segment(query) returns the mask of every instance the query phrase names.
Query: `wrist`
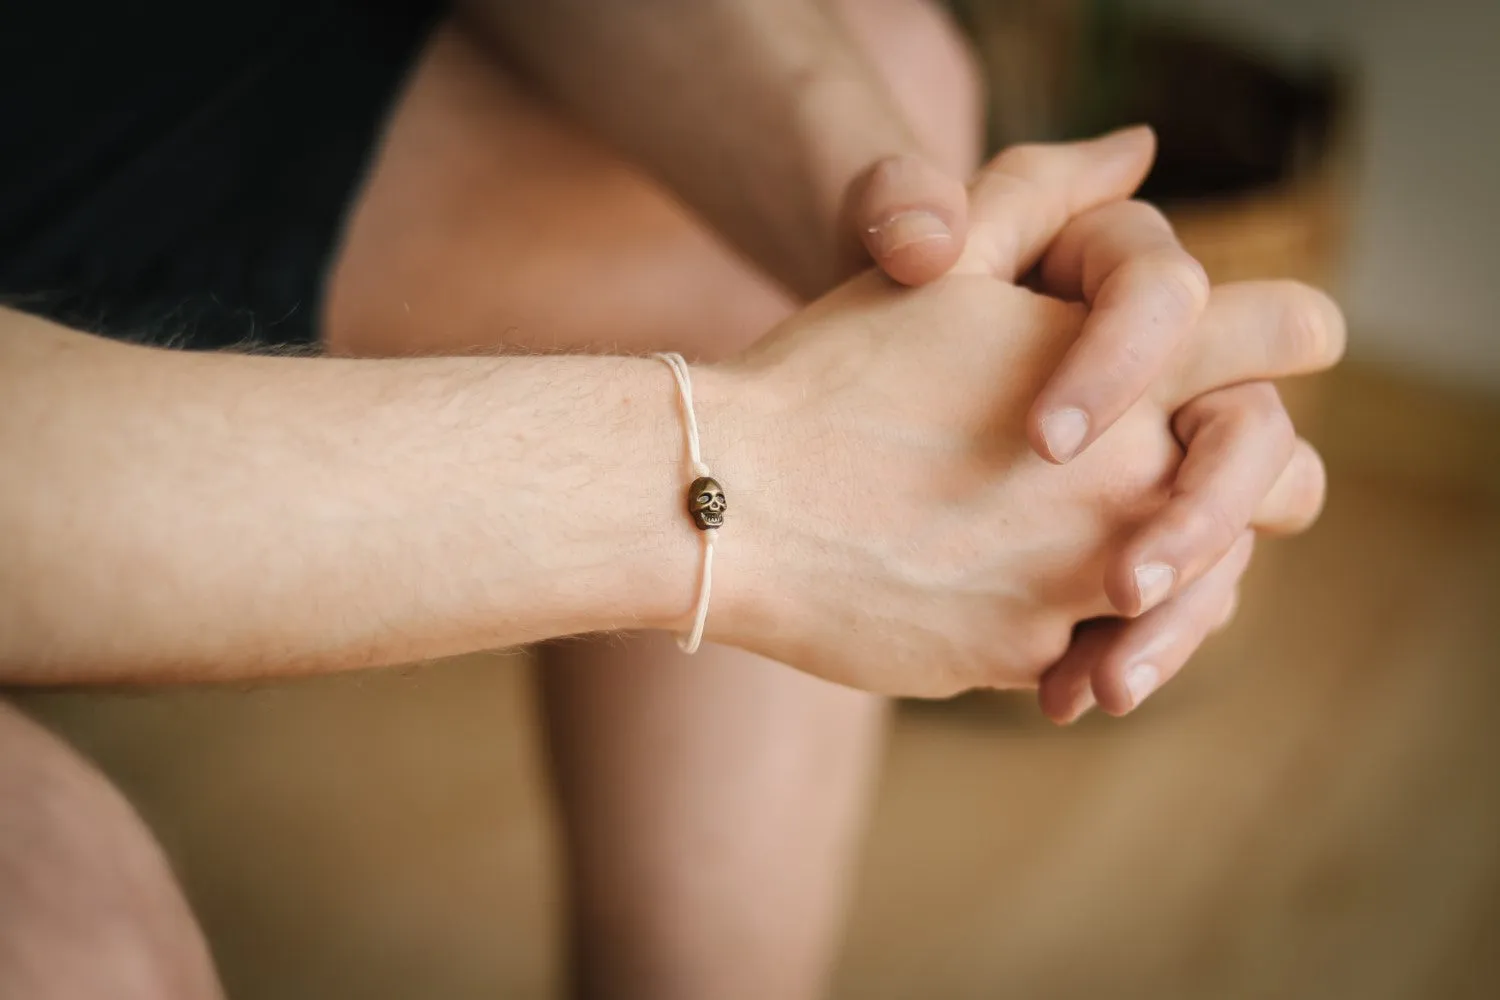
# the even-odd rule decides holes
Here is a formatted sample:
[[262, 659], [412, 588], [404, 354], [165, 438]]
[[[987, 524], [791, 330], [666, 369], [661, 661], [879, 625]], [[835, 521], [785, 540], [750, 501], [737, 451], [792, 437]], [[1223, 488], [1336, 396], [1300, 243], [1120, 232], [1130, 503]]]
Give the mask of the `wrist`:
[[[621, 437], [601, 447], [601, 459], [612, 484], [601, 484], [602, 496], [614, 495], [624, 502], [612, 503], [608, 531], [617, 551], [606, 580], [600, 580], [597, 605], [589, 609], [594, 629], [651, 628], [683, 633], [691, 628], [703, 566], [703, 539], [687, 508], [687, 489], [696, 476], [686, 448], [686, 419], [671, 370], [658, 359], [623, 359], [618, 404], [625, 417]], [[766, 551], [767, 497], [761, 444], [773, 400], [758, 375], [736, 366], [694, 365], [690, 370], [703, 462], [724, 487], [729, 504], [724, 525], [716, 535], [713, 587], [705, 635], [714, 641], [752, 645], [761, 627], [765, 573], [760, 569]]]
[[686, 487], [682, 421], [671, 374], [660, 362], [648, 358], [576, 356], [503, 360], [511, 375], [499, 385], [543, 386], [524, 395], [520, 406], [494, 405], [494, 399], [480, 398], [476, 408], [489, 419], [480, 435], [485, 458], [478, 464], [500, 478], [484, 492], [505, 494], [507, 518], [493, 555], [502, 562], [491, 572], [498, 578], [519, 577], [524, 588], [519, 594], [495, 587], [486, 615], [511, 615], [517, 606], [529, 607], [528, 624], [536, 638], [642, 628], [672, 628], [692, 610], [699, 552], [697, 534], [682, 505]]
[[[777, 566], [779, 534], [789, 522], [782, 485], [788, 471], [782, 456], [798, 453], [798, 446], [790, 440], [794, 429], [787, 397], [764, 372], [733, 364], [694, 367], [692, 374], [703, 461], [723, 487], [728, 504], [724, 525], [716, 535], [712, 596], [705, 633], [709, 640], [765, 653], [783, 646], [784, 633], [790, 623], [784, 607], [793, 588]], [[684, 451], [679, 484], [674, 494], [682, 524], [692, 525], [682, 502], [691, 473]], [[669, 627], [678, 632], [691, 618], [690, 612]], [[701, 558], [688, 580], [696, 589]]]

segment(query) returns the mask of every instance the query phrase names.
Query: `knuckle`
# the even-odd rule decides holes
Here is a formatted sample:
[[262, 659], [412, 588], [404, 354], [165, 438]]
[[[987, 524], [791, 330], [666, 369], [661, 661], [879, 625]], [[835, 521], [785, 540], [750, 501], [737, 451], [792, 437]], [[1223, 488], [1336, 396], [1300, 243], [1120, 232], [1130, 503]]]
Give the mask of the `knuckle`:
[[1198, 261], [1181, 248], [1174, 247], [1157, 253], [1154, 260], [1157, 281], [1164, 292], [1174, 303], [1195, 314], [1201, 311], [1207, 304], [1210, 292], [1210, 283], [1206, 271]]
[[1110, 203], [1091, 210], [1071, 221], [1062, 237], [1083, 249], [1084, 291], [1090, 301], [1101, 292], [1105, 283], [1151, 284], [1157, 264], [1184, 254], [1166, 217], [1159, 209], [1145, 202], [1132, 200]]
[[1174, 244], [1142, 253], [1123, 265], [1121, 269], [1130, 285], [1149, 287], [1159, 292], [1178, 311], [1195, 316], [1206, 307], [1210, 293], [1210, 284], [1206, 272], [1200, 263], [1179, 246]]
[[1236, 389], [1238, 395], [1249, 404], [1252, 411], [1258, 414], [1269, 414], [1282, 410], [1279, 394], [1272, 383], [1265, 381], [1244, 383]]
[[1273, 444], [1278, 451], [1289, 457], [1295, 441], [1295, 428], [1275, 386], [1269, 382], [1254, 382], [1235, 387], [1233, 391], [1235, 400], [1234, 417], [1242, 430], [1252, 432], [1256, 440]]
[[1252, 439], [1259, 447], [1271, 449], [1285, 460], [1290, 461], [1296, 440], [1295, 428], [1274, 384], [1266, 381], [1245, 383], [1209, 392], [1183, 405], [1172, 418], [1173, 431], [1183, 440], [1191, 441], [1208, 425], [1213, 424], [1235, 439]]
[[1153, 204], [1137, 199], [1132, 199], [1119, 205], [1121, 213], [1134, 224], [1170, 235], [1174, 233], [1173, 227], [1166, 214]]
[[1252, 400], [1255, 411], [1266, 423], [1273, 425], [1276, 430], [1290, 433], [1292, 426], [1290, 416], [1281, 399], [1280, 394], [1273, 382], [1263, 381], [1246, 385], [1246, 391]]
[[1237, 515], [1222, 503], [1214, 503], [1202, 507], [1190, 517], [1184, 536], [1195, 541], [1201, 553], [1221, 556], [1229, 550], [1247, 527]]

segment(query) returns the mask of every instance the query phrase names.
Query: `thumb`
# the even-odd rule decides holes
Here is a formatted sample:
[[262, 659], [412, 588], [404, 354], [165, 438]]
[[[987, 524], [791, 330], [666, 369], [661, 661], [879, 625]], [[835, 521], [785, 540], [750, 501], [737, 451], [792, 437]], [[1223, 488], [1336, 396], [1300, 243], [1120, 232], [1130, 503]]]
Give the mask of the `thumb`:
[[922, 285], [943, 275], [960, 258], [967, 228], [968, 195], [962, 182], [917, 156], [908, 154], [884, 158], [861, 173], [849, 186], [846, 200], [847, 216], [872, 260], [891, 278], [906, 285]]
[[1005, 150], [979, 171], [969, 190], [970, 220], [968, 239], [956, 268], [959, 272], [989, 274], [1006, 281], [1016, 281], [1025, 275], [1073, 217], [1096, 207], [1132, 196], [1149, 170], [1155, 155], [1155, 135], [1148, 127], [1138, 126], [1111, 133], [1101, 138], [1080, 142], [1013, 146]]

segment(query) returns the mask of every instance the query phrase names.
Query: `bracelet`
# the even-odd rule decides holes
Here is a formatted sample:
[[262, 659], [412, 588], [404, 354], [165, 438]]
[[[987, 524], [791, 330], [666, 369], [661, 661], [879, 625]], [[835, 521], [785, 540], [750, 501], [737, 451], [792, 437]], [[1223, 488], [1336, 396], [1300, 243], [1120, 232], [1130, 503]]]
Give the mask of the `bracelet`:
[[687, 654], [695, 653], [701, 644], [711, 596], [713, 556], [718, 529], [723, 526], [727, 504], [723, 488], [701, 459], [699, 437], [688, 365], [679, 353], [659, 353], [651, 356], [664, 362], [672, 370], [679, 392], [683, 411], [691, 469], [694, 476], [686, 495], [687, 510], [703, 537], [703, 554], [700, 584], [690, 633], [677, 638], [678, 645]]

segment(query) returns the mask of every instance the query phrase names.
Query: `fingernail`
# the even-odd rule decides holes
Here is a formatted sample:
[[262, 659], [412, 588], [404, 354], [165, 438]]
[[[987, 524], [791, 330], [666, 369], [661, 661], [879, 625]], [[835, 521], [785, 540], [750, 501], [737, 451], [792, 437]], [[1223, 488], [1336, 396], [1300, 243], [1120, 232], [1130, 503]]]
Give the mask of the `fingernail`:
[[934, 214], [926, 211], [907, 211], [894, 216], [870, 230], [875, 244], [875, 251], [878, 256], [884, 256], [925, 241], [952, 238], [952, 232], [944, 221]]
[[1136, 707], [1155, 690], [1159, 683], [1160, 677], [1157, 668], [1149, 664], [1137, 664], [1129, 669], [1125, 678], [1126, 687], [1131, 697], [1132, 702], [1131, 707]]
[[1078, 408], [1066, 408], [1054, 412], [1044, 417], [1041, 423], [1041, 432], [1050, 454], [1055, 461], [1065, 463], [1075, 455], [1087, 434], [1089, 423], [1087, 415]]
[[1177, 574], [1173, 567], [1160, 563], [1149, 563], [1135, 568], [1134, 575], [1142, 613], [1162, 602], [1170, 592]]

